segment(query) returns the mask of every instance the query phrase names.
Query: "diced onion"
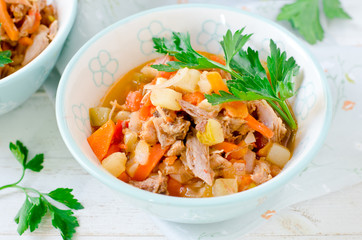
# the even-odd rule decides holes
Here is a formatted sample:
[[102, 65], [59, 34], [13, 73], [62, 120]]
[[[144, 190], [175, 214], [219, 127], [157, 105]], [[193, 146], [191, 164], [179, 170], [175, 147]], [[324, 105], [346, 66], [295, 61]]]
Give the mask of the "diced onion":
[[255, 136], [254, 136], [253, 132], [250, 131], [247, 135], [244, 140], [247, 145], [251, 144], [252, 143], [256, 142]]

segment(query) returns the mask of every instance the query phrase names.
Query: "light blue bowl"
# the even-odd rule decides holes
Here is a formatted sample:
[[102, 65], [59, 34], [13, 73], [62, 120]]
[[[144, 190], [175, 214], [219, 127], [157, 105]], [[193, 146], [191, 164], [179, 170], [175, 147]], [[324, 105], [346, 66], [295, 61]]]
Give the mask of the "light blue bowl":
[[55, 0], [54, 3], [58, 12], [59, 27], [58, 32], [53, 40], [43, 52], [27, 65], [16, 72], [0, 80], [0, 115], [8, 112], [20, 105], [28, 99], [43, 83], [54, 66], [64, 43], [71, 29], [75, 19], [77, 10], [77, 0]]
[[[91, 174], [108, 186], [121, 194], [123, 199], [127, 199], [139, 207], [163, 219], [179, 222], [190, 223], [210, 223], [232, 218], [251, 211], [255, 211], [261, 204], [271, 204], [277, 200], [279, 190], [295, 176], [301, 172], [316, 154], [325, 138], [331, 119], [331, 101], [326, 79], [318, 63], [310, 54], [306, 47], [293, 35], [279, 25], [250, 13], [221, 6], [207, 5], [178, 5], [154, 9], [137, 14], [118, 22], [99, 33], [85, 44], [76, 54], [69, 63], [64, 72], [59, 85], [56, 100], [56, 108], [57, 122], [63, 139], [75, 159]], [[99, 104], [100, 100], [111, 84], [130, 70], [144, 62], [158, 56], [152, 50], [152, 36], [170, 36], [171, 31], [190, 32], [193, 46], [197, 49], [217, 53], [221, 52], [217, 42], [229, 27], [234, 31], [243, 27], [246, 26], [246, 32], [254, 33], [250, 44], [264, 55], [267, 53], [269, 38], [273, 39], [289, 56], [293, 56], [301, 67], [301, 73], [299, 79], [298, 94], [292, 101], [293, 108], [299, 125], [299, 130], [296, 136], [296, 146], [293, 157], [280, 174], [268, 182], [247, 191], [227, 196], [201, 199], [192, 199], [172, 197], [153, 193], [138, 189], [119, 180], [103, 169], [87, 143], [87, 138], [91, 133], [88, 114], [88, 109]]]

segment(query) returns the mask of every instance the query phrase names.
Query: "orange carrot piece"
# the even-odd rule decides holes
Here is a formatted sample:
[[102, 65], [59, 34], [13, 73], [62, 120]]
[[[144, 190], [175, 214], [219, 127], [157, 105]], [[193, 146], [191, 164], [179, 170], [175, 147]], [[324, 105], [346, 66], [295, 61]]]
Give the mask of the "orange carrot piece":
[[226, 64], [226, 62], [223, 58], [216, 55], [210, 55], [209, 58], [211, 60], [219, 63], [225, 66]]
[[139, 118], [144, 121], [145, 121], [150, 117], [152, 116], [153, 112], [153, 110], [152, 112], [154, 105], [153, 107], [152, 103], [150, 99], [150, 94], [149, 94], [144, 98], [143, 98], [141, 102], [142, 106], [140, 107], [139, 114]]
[[253, 181], [250, 174], [246, 174], [246, 175], [241, 176], [241, 180], [238, 187], [238, 190], [241, 191], [248, 189], [250, 185]]
[[115, 130], [115, 125], [113, 121], [109, 120], [97, 130], [90, 136], [89, 136], [87, 140], [90, 146], [95, 154], [99, 160], [102, 160], [106, 155], [111, 144]]
[[170, 196], [181, 197], [185, 196], [186, 190], [186, 189], [181, 183], [174, 179], [170, 177], [169, 177], [167, 185], [167, 189]]
[[227, 86], [223, 80], [221, 76], [218, 72], [210, 72], [208, 73], [207, 74], [207, 78], [211, 86], [213, 91], [218, 94], [219, 94], [219, 91], [222, 90], [229, 93], [228, 87]]
[[4, 0], [0, 0], [0, 22], [4, 28], [9, 38], [13, 41], [17, 41], [19, 38], [19, 31], [12, 20], [7, 10], [6, 2]]
[[125, 170], [122, 174], [121, 172], [121, 175], [117, 178], [123, 181], [124, 182], [128, 183], [131, 179], [126, 172]]
[[248, 149], [248, 147], [246, 146], [244, 147], [239, 147], [233, 151], [231, 152], [230, 153], [227, 157], [228, 160], [235, 159], [243, 159]]
[[218, 150], [222, 150], [226, 152], [227, 153], [232, 151], [238, 148], [238, 145], [228, 142], [225, 142], [224, 140], [224, 142], [213, 145], [212, 147]]
[[233, 117], [244, 118], [248, 116], [248, 110], [247, 105], [243, 102], [239, 101], [236, 101], [232, 102], [224, 103], [223, 106], [225, 108], [227, 116]]
[[174, 72], [168, 72], [162, 71], [158, 71], [156, 78], [160, 77], [164, 78], [169, 79]]
[[126, 98], [126, 100], [125, 104], [128, 109], [133, 112], [136, 111], [138, 111], [140, 109], [140, 105], [142, 100], [142, 94], [138, 91], [133, 91], [129, 92]]
[[105, 157], [103, 158], [105, 158], [112, 154], [116, 152], [121, 152], [121, 148], [116, 144], [111, 144], [109, 148]]
[[33, 40], [31, 38], [27, 37], [23, 37], [18, 40], [19, 44], [26, 46], [29, 46], [33, 44]]
[[153, 169], [158, 163], [164, 155], [168, 149], [169, 148], [162, 148], [160, 144], [155, 144], [150, 150], [149, 156], [147, 161], [146, 164], [142, 165], [140, 164], [137, 168], [132, 179], [134, 180], [141, 181], [145, 180], [149, 175], [152, 171]]
[[33, 26], [28, 31], [29, 34], [31, 34], [37, 31], [40, 25], [41, 18], [41, 14], [37, 11], [35, 11], [32, 9], [30, 9], [29, 12], [29, 16], [34, 17], [35, 19]]
[[274, 134], [272, 130], [271, 130], [262, 123], [258, 121], [253, 117], [249, 114], [245, 119], [247, 121], [247, 125], [251, 128], [260, 133], [267, 138], [272, 138]]
[[192, 93], [188, 93], [182, 96], [183, 100], [188, 102], [194, 105], [198, 105], [199, 103], [205, 99], [204, 94], [203, 94], [200, 92], [194, 92]]
[[177, 158], [177, 156], [170, 156], [168, 157], [167, 157], [162, 161], [168, 165], [173, 165]]

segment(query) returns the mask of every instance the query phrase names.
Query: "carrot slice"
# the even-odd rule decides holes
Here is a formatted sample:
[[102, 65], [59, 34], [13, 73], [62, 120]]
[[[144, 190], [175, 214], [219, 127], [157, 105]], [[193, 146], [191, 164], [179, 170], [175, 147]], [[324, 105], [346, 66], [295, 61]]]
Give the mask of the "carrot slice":
[[115, 125], [113, 121], [112, 120], [108, 120], [108, 121], [90, 136], [89, 136], [87, 140], [90, 146], [95, 154], [99, 160], [102, 160], [106, 155], [111, 144], [114, 135], [115, 129]]
[[18, 40], [19, 44], [26, 46], [28, 46], [32, 45], [33, 41], [31, 38], [27, 37], [23, 37]]
[[225, 108], [227, 116], [233, 117], [244, 118], [248, 116], [248, 110], [247, 105], [243, 102], [239, 101], [236, 101], [232, 102], [224, 103], [223, 106]]
[[232, 151], [238, 148], [238, 145], [228, 142], [225, 142], [224, 140], [224, 142], [213, 145], [212, 147], [218, 150], [222, 150], [226, 152], [227, 153]]
[[17, 28], [11, 18], [7, 10], [6, 2], [4, 0], [0, 0], [0, 22], [4, 28], [7, 34], [12, 41], [17, 41], [19, 38], [19, 32]]
[[174, 179], [170, 177], [169, 177], [167, 185], [167, 189], [170, 196], [182, 197], [185, 196], [186, 190], [186, 189], [181, 183]]
[[140, 107], [142, 99], [142, 94], [138, 91], [133, 91], [129, 92], [126, 98], [126, 100], [125, 104], [128, 109], [133, 112], [136, 111], [137, 111], [141, 108]]
[[145, 180], [149, 175], [152, 171], [153, 169], [158, 163], [164, 155], [168, 149], [169, 148], [162, 148], [160, 144], [155, 144], [150, 150], [149, 156], [147, 161], [146, 164], [142, 165], [140, 164], [137, 168], [132, 179], [134, 180], [141, 181]]
[[204, 94], [203, 94], [200, 92], [194, 92], [192, 93], [188, 93], [182, 96], [183, 100], [188, 102], [194, 105], [198, 105], [199, 103], [205, 99]]
[[219, 94], [219, 91], [222, 90], [226, 92], [230, 93], [227, 86], [223, 80], [221, 76], [218, 72], [208, 72], [206, 76], [211, 86], [213, 91], [218, 94]]
[[121, 152], [121, 148], [116, 144], [111, 144], [109, 148], [105, 157], [103, 158], [105, 158], [116, 152]]
[[131, 179], [126, 172], [125, 170], [122, 174], [121, 172], [121, 175], [117, 178], [123, 181], [124, 182], [128, 183]]
[[247, 125], [251, 128], [265, 136], [267, 138], [272, 138], [274, 134], [272, 130], [271, 130], [262, 123], [258, 121], [253, 117], [249, 114], [245, 119], [247, 121]]
[[37, 11], [35, 11], [32, 9], [30, 9], [29, 12], [29, 16], [34, 17], [35, 19], [33, 26], [28, 30], [28, 33], [31, 34], [37, 31], [40, 25], [41, 18], [41, 14]]

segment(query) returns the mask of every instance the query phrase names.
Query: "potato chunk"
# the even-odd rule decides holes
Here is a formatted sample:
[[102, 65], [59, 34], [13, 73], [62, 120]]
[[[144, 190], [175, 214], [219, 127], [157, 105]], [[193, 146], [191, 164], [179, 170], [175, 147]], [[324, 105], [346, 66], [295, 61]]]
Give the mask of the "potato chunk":
[[116, 152], [105, 158], [102, 162], [102, 166], [110, 173], [114, 176], [117, 177], [121, 175], [125, 170], [125, 167], [127, 159], [127, 158], [125, 154], [126, 153]]
[[224, 141], [224, 135], [223, 130], [221, 125], [217, 120], [213, 119], [209, 119], [206, 125], [204, 133], [199, 131], [197, 133], [197, 137], [201, 143], [205, 144], [206, 145], [211, 146]]
[[198, 70], [185, 68], [180, 70], [179, 70], [175, 76], [172, 78], [181, 78], [180, 80], [176, 82], [173, 86], [180, 89], [185, 92], [194, 92], [198, 90], [198, 81], [199, 83], [201, 73]]
[[291, 156], [289, 149], [277, 143], [273, 143], [267, 155], [267, 160], [281, 168], [285, 167], [284, 166], [289, 160]]
[[220, 179], [216, 179], [214, 184], [212, 188], [213, 195], [216, 196], [222, 196], [231, 194], [239, 192], [238, 191], [238, 187], [237, 180], [236, 178], [230, 179], [232, 178], [218, 178]]
[[154, 106], [159, 106], [168, 109], [178, 111], [181, 109], [179, 102], [182, 98], [182, 94], [171, 89], [165, 88], [161, 89], [153, 89], [150, 97], [151, 101]]

